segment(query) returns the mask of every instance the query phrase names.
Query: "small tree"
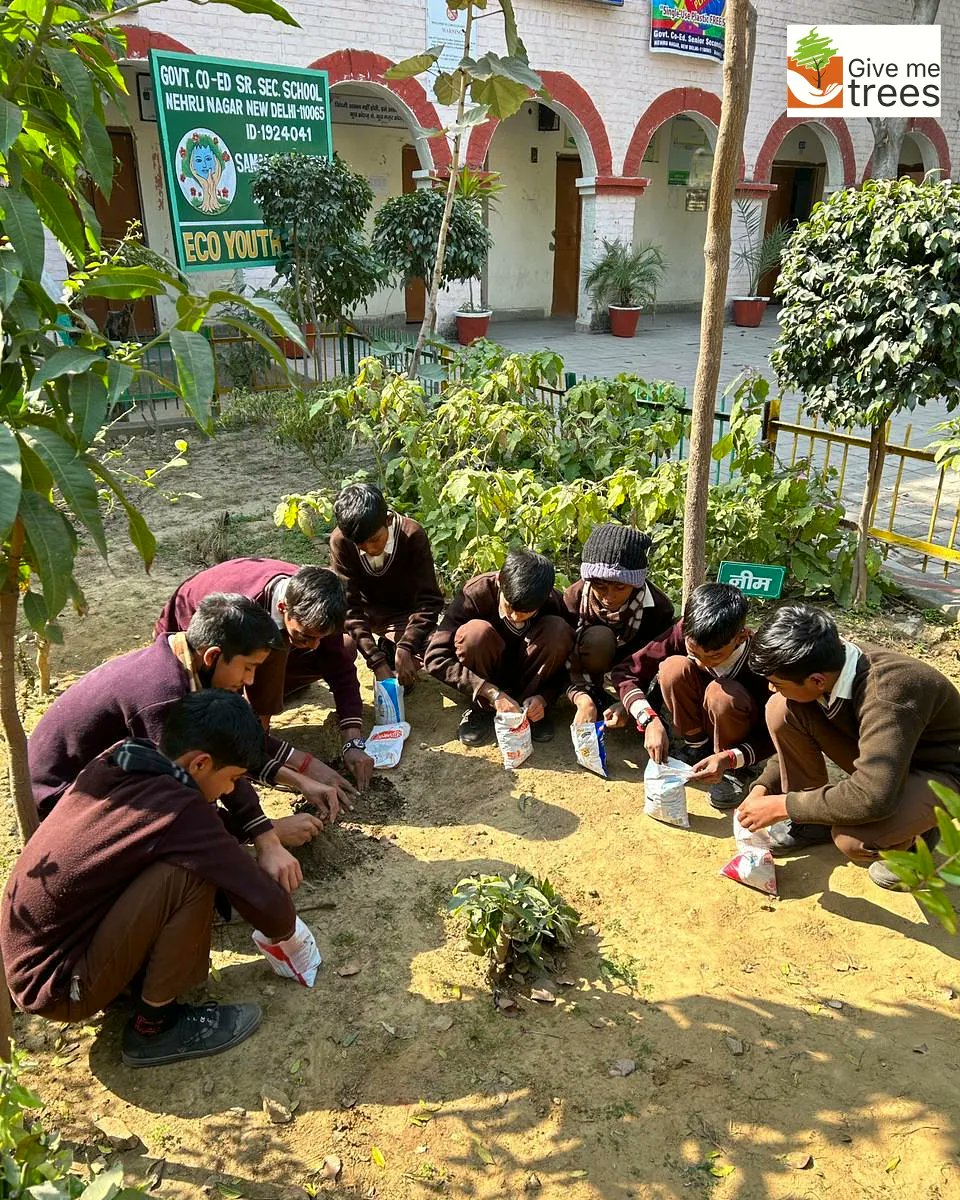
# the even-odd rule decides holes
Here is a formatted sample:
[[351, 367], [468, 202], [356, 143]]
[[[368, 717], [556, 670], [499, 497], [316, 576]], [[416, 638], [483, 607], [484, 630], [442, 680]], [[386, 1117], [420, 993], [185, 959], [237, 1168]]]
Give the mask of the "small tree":
[[818, 30], [812, 29], [805, 35], [799, 39], [792, 56], [798, 65], [806, 67], [815, 71], [817, 76], [817, 88], [822, 90], [822, 72], [837, 53], [837, 48], [833, 45], [828, 37], [820, 34]]
[[805, 411], [843, 429], [870, 428], [869, 462], [858, 521], [859, 545], [851, 591], [854, 604], [865, 604], [869, 590], [866, 557], [869, 530], [883, 471], [886, 424], [894, 414], [935, 400], [951, 411], [960, 400], [956, 387], [960, 364], [960, 189], [947, 181], [918, 183], [908, 180], [867, 180], [861, 188], [834, 193], [795, 233], [785, 251], [776, 293], [783, 299], [779, 338], [770, 357], [782, 387], [792, 387], [803, 393]]
[[938, 835], [938, 849], [945, 858], [937, 865], [926, 839], [918, 838], [914, 849], [909, 851], [884, 851], [881, 857], [926, 909], [934, 915], [948, 932], [956, 935], [958, 926], [957, 913], [946, 891], [947, 886], [960, 887], [960, 793], [936, 781], [930, 781], [929, 785], [942, 806], [935, 809]]

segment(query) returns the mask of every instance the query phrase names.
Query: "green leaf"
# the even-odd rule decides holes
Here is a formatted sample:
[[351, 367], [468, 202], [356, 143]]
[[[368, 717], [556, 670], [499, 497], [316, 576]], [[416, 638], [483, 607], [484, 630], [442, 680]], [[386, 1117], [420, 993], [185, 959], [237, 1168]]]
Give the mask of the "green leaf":
[[215, 3], [226, 4], [234, 10], [247, 14], [268, 16], [279, 22], [292, 27], [300, 28], [299, 22], [294, 19], [287, 10], [273, 0], [208, 0], [209, 3]]
[[262, 346], [279, 365], [286, 369], [286, 359], [282, 351], [275, 341], [254, 326], [239, 318], [221, 314], [218, 319], [221, 323], [229, 325], [248, 336]]
[[437, 61], [444, 49], [443, 44], [437, 44], [427, 49], [426, 51], [403, 60], [384, 72], [384, 79], [399, 80], [410, 78], [429, 70]]
[[115, 165], [112, 143], [105, 124], [95, 114], [83, 122], [83, 164], [104, 196], [109, 199], [112, 189]]
[[93, 87], [88, 69], [76, 52], [48, 46], [44, 50], [44, 54], [54, 74], [59, 77], [63, 90], [71, 101], [77, 117], [78, 124], [82, 125], [93, 113], [94, 105], [94, 96]]
[[24, 272], [28, 278], [39, 281], [43, 270], [45, 251], [43, 225], [39, 214], [32, 200], [14, 185], [0, 191], [0, 205], [3, 209], [3, 228], [16, 251]]
[[0, 98], [0, 153], [5, 154], [9, 149], [18, 136], [22, 128], [22, 115], [19, 108], [6, 99]]
[[69, 375], [75, 375], [88, 371], [93, 364], [101, 360], [101, 354], [74, 346], [60, 348], [47, 358], [34, 375], [29, 388], [30, 393], [38, 393], [44, 385], [58, 378]]
[[210, 342], [202, 334], [175, 329], [170, 332], [170, 344], [177, 367], [179, 388], [185, 406], [200, 426], [208, 433], [213, 433], [213, 419], [211, 406], [215, 385], [215, 364]]
[[441, 72], [436, 79], [434, 86], [434, 93], [438, 102], [444, 105], [452, 105], [459, 99], [459, 77], [449, 72]]
[[475, 80], [471, 86], [471, 96], [475, 103], [484, 104], [493, 116], [503, 120], [515, 114], [530, 97], [529, 87], [504, 76], [493, 74], [487, 80]]
[[157, 296], [167, 294], [162, 275], [154, 269], [146, 266], [117, 266], [106, 267], [94, 274], [90, 280], [82, 286], [81, 295], [120, 299], [137, 299], [146, 296]]
[[489, 1149], [478, 1140], [474, 1140], [474, 1149], [479, 1159], [486, 1165], [495, 1166], [495, 1160]]
[[6, 539], [17, 516], [21, 497], [21, 464], [19, 443], [9, 425], [2, 423], [0, 427], [0, 540]]
[[123, 1169], [122, 1164], [117, 1164], [104, 1171], [86, 1186], [81, 1194], [79, 1200], [114, 1200], [118, 1192], [123, 1186]]
[[901, 1161], [901, 1156], [895, 1156], [888, 1161], [884, 1169], [887, 1174], [896, 1171]]
[[508, 54], [524, 63], [528, 61], [527, 51], [519, 35], [515, 13], [513, 7], [512, 0], [499, 0], [503, 14], [505, 39]]
[[386, 1161], [383, 1152], [375, 1145], [371, 1147], [371, 1159], [374, 1163], [376, 1165], [382, 1169], [386, 1167]]
[[70, 381], [69, 397], [74, 434], [79, 444], [85, 448], [89, 446], [106, 422], [108, 407], [108, 401], [106, 383], [102, 376], [92, 370], [73, 377]]
[[19, 512], [24, 525], [28, 550], [40, 580], [49, 616], [53, 618], [59, 614], [67, 600], [74, 556], [74, 549], [67, 522], [46, 498], [33, 491], [25, 490], [22, 495]]
[[960, 820], [960, 794], [955, 789], [945, 786], [937, 781], [931, 780], [928, 785], [949, 814], [954, 818]]
[[64, 440], [51, 430], [40, 427], [34, 427], [21, 435], [49, 470], [56, 485], [73, 512], [90, 533], [102, 556], [107, 557], [106, 539], [99, 508], [97, 492], [93, 477], [87, 464]]
[[0, 252], [0, 308], [5, 309], [9, 306], [20, 284], [22, 277], [22, 268], [15, 252], [11, 248]]
[[123, 506], [128, 518], [128, 531], [131, 542], [137, 550], [148, 572], [155, 557], [156, 549], [156, 541], [143, 516], [127, 497], [119, 483], [108, 469], [94, 459], [90, 463], [93, 472], [107, 485]]
[[87, 246], [84, 228], [67, 192], [42, 176], [31, 172], [29, 176], [32, 194], [43, 222], [65, 249], [74, 266], [81, 266], [86, 254]]
[[108, 412], [123, 397], [128, 390], [136, 373], [133, 367], [128, 364], [115, 360], [109, 360], [107, 368], [108, 398]]
[[22, 604], [24, 615], [32, 629], [36, 632], [42, 634], [47, 626], [48, 617], [46, 604], [42, 596], [29, 590], [22, 596]]

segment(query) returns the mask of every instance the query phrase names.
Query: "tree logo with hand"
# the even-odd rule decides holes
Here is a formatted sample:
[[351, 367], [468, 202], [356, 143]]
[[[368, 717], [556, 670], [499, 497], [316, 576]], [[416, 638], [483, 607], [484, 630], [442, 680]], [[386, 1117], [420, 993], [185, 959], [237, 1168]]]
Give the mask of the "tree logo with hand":
[[209, 129], [197, 128], [184, 135], [177, 149], [177, 176], [181, 191], [188, 203], [204, 215], [215, 216], [225, 211], [234, 199], [237, 187], [237, 176], [232, 154], [221, 137]]
[[843, 59], [829, 37], [814, 27], [798, 39], [787, 61], [787, 108], [843, 108]]

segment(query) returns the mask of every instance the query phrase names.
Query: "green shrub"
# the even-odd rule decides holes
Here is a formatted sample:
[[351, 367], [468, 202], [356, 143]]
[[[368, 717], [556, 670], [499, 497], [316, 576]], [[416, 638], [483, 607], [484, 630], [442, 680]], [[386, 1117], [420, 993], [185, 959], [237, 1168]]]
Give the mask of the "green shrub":
[[327, 399], [330, 392], [342, 387], [345, 382], [341, 377], [308, 392], [295, 390], [237, 391], [224, 398], [219, 424], [224, 430], [252, 427], [264, 427], [279, 448], [299, 451], [315, 466], [328, 465], [341, 457], [349, 444], [349, 436], [344, 420], [335, 404]]

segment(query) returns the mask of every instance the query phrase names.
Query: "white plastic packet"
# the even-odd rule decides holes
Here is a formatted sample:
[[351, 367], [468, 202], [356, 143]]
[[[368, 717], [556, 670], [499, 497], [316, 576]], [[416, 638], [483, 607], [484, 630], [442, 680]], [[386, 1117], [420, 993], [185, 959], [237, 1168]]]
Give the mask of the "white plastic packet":
[[517, 768], [532, 755], [532, 739], [529, 719], [525, 711], [518, 713], [496, 711], [495, 716], [495, 727], [496, 739], [502, 756], [504, 767], [509, 770]]
[[720, 870], [720, 875], [734, 880], [773, 896], [778, 896], [775, 864], [771, 851], [771, 833], [785, 823], [751, 832], [743, 828], [734, 812], [733, 829], [738, 853]]
[[375, 767], [381, 769], [395, 768], [399, 764], [404, 743], [410, 732], [411, 726], [404, 721], [392, 724], [375, 725], [367, 738], [367, 753], [374, 761]]
[[649, 759], [644, 772], [645, 814], [665, 823], [686, 829], [690, 827], [687, 809], [685, 785], [693, 769], [678, 759], [668, 758], [664, 764], [658, 764]]
[[600, 721], [583, 724], [572, 724], [570, 728], [573, 746], [578, 763], [590, 771], [604, 778], [608, 778], [605, 749], [605, 722]]
[[374, 699], [375, 725], [395, 725], [404, 721], [405, 716], [404, 705], [404, 690], [396, 678], [391, 678], [384, 680], [375, 680], [374, 687]]
[[256, 929], [251, 938], [277, 975], [295, 980], [307, 987], [312, 987], [322, 960], [314, 936], [298, 915], [293, 935], [289, 939], [273, 944], [264, 934]]

